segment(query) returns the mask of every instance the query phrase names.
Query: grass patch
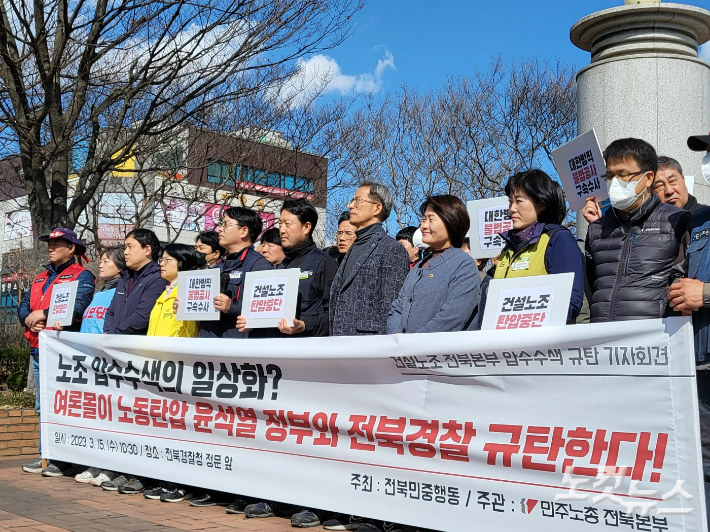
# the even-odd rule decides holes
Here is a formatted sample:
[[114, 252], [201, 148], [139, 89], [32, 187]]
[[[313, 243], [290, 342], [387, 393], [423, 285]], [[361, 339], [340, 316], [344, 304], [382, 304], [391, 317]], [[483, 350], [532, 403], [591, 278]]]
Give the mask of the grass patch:
[[6, 393], [0, 393], [0, 409], [19, 408], [34, 408], [35, 404], [35, 395], [24, 391], [13, 391]]

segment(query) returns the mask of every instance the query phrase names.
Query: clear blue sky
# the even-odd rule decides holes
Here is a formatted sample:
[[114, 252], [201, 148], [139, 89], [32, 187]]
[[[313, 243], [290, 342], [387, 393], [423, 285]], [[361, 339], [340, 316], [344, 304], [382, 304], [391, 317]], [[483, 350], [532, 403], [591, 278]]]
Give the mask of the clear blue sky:
[[[542, 59], [560, 60], [579, 69], [589, 63], [589, 53], [576, 48], [569, 40], [569, 28], [579, 19], [593, 12], [622, 5], [624, 0], [542, 0], [537, 2], [524, 0], [497, 0], [490, 2], [477, 0], [368, 0], [364, 8], [355, 16], [352, 34], [345, 43], [325, 54], [331, 58], [331, 66], [336, 62], [341, 74], [331, 86], [332, 90], [367, 92], [395, 91], [404, 83], [424, 89], [440, 87], [449, 75], [470, 75], [477, 69], [486, 69], [492, 59], [500, 53], [507, 62], [537, 56]], [[708, 0], [690, 0], [687, 4], [709, 8]], [[702, 50], [706, 59], [710, 59], [710, 46]], [[379, 73], [376, 69], [378, 60], [383, 61]]]

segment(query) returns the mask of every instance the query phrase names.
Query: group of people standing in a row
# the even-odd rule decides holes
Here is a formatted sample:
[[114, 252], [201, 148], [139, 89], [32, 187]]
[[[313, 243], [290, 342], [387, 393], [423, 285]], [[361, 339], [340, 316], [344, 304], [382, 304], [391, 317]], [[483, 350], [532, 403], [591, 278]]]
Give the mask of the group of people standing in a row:
[[[60, 228], [39, 239], [48, 241], [50, 262], [23, 298], [18, 313], [31, 345], [36, 378], [38, 374], [38, 332], [45, 328], [51, 288], [55, 283], [79, 280], [72, 330], [94, 333], [225, 338], [354, 335], [467, 331], [479, 329], [486, 297], [476, 262], [463, 250], [471, 222], [464, 201], [452, 195], [430, 196], [420, 207], [423, 254], [414, 245], [410, 234], [392, 238], [382, 225], [392, 211], [392, 194], [383, 184], [365, 181], [356, 191], [338, 225], [336, 245], [327, 251], [318, 248], [312, 237], [319, 218], [315, 207], [303, 198], [284, 201], [277, 228], [263, 232], [259, 213], [244, 207], [225, 208], [218, 233], [201, 233], [194, 247], [171, 243], [162, 249], [153, 231], [135, 228], [125, 237], [125, 247], [108, 247], [101, 252], [99, 266], [102, 288], [94, 294], [95, 277], [74, 260], [87, 249], [72, 230]], [[505, 187], [513, 229], [502, 234], [506, 244], [495, 266], [483, 280], [528, 276], [571, 272], [575, 274], [567, 321], [573, 324], [588, 305], [592, 322], [658, 318], [681, 312], [694, 312], [698, 361], [708, 356], [710, 327], [710, 254], [710, 208], [702, 209], [686, 191], [680, 166], [673, 159], [659, 158], [651, 145], [639, 139], [621, 139], [610, 144], [604, 153], [607, 169], [604, 177], [612, 205], [604, 214], [592, 197], [583, 212], [590, 224], [584, 252], [574, 236], [563, 224], [567, 211], [562, 187], [541, 170], [531, 170], [512, 175]], [[301, 269], [297, 315], [292, 324], [283, 319], [275, 329], [248, 330], [242, 313], [243, 283], [247, 272], [269, 270], [275, 267]], [[187, 322], [176, 320], [178, 272], [208, 267], [220, 268], [222, 284], [213, 304], [220, 313], [219, 321]], [[292, 526], [307, 527], [323, 524], [326, 529], [341, 530], [376, 526], [352, 516], [349, 520], [312, 509], [299, 511], [290, 505], [233, 496], [227, 511], [259, 518], [292, 511]], [[92, 469], [81, 478], [126, 493], [144, 492], [142, 481]], [[145, 494], [172, 502], [186, 498], [186, 488], [160, 484]], [[220, 494], [206, 493], [190, 500], [196, 506], [221, 503]], [[51, 463], [44, 474], [63, 475], [62, 464]], [[23, 466], [26, 471], [41, 472], [41, 461]], [[707, 437], [704, 433], [704, 456], [708, 462]]]

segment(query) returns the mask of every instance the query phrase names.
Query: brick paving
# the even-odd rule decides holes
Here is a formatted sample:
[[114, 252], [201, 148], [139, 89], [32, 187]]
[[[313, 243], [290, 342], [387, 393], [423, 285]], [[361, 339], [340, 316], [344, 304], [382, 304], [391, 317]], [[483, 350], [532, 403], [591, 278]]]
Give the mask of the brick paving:
[[0, 458], [0, 530], [11, 530], [15, 532], [60, 532], [64, 531], [81, 532], [150, 532], [205, 531], [281, 532], [292, 530], [289, 520], [284, 518], [248, 519], [241, 515], [226, 514], [224, 508], [217, 506], [202, 508], [190, 507], [187, 502], [170, 504], [146, 499], [141, 495], [121, 495], [115, 492], [108, 492], [92, 485], [78, 483], [71, 477], [50, 478], [21, 472], [21, 463], [32, 461], [34, 457]]
[[[187, 502], [170, 504], [146, 499], [141, 495], [121, 495], [115, 492], [108, 492], [92, 485], [78, 483], [71, 477], [50, 478], [22, 472], [20, 464], [34, 460], [34, 456], [0, 458], [0, 531], [9, 530], [16, 532], [159, 532], [197, 531], [222, 532], [283, 532], [292, 530], [289, 519], [276, 517], [261, 519], [248, 519], [241, 515], [226, 514], [223, 507], [217, 506], [202, 508], [191, 507]], [[705, 483], [706, 508], [710, 515], [710, 483]]]

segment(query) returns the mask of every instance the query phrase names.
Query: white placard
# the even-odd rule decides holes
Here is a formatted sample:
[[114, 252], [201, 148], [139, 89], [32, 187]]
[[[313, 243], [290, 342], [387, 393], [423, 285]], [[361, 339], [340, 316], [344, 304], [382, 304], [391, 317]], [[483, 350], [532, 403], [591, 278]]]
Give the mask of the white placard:
[[51, 327], [58, 321], [61, 326], [71, 326], [73, 321], [73, 314], [78, 286], [78, 281], [54, 284], [52, 291], [47, 321], [48, 326]]
[[693, 195], [694, 191], [694, 185], [695, 181], [694, 176], [684, 176], [685, 178], [686, 186], [690, 195]]
[[468, 201], [467, 206], [471, 223], [469, 234], [471, 245], [471, 256], [476, 259], [492, 258], [498, 255], [505, 246], [505, 241], [498, 235], [513, 228], [509, 215], [509, 199], [505, 196], [480, 200]]
[[582, 209], [587, 197], [594, 196], [599, 203], [608, 198], [606, 186], [601, 176], [607, 171], [594, 128], [560, 147], [552, 151], [553, 160], [566, 196], [571, 211], [577, 211]]
[[214, 297], [220, 293], [220, 280], [221, 270], [217, 268], [203, 270], [178, 272], [178, 310], [175, 317], [179, 320], [198, 321], [216, 321], [220, 319], [220, 312], [214, 308]]
[[285, 318], [292, 324], [296, 314], [296, 307], [298, 296], [300, 269], [294, 268], [290, 269], [255, 272], [247, 272], [244, 284], [244, 296], [242, 306], [242, 313], [247, 319], [247, 328], [263, 328], [276, 327], [281, 319]]
[[565, 273], [547, 275], [491, 280], [488, 290], [487, 301], [481, 328], [485, 330], [502, 329], [524, 329], [564, 325], [566, 324], [571, 296], [574, 273]]

